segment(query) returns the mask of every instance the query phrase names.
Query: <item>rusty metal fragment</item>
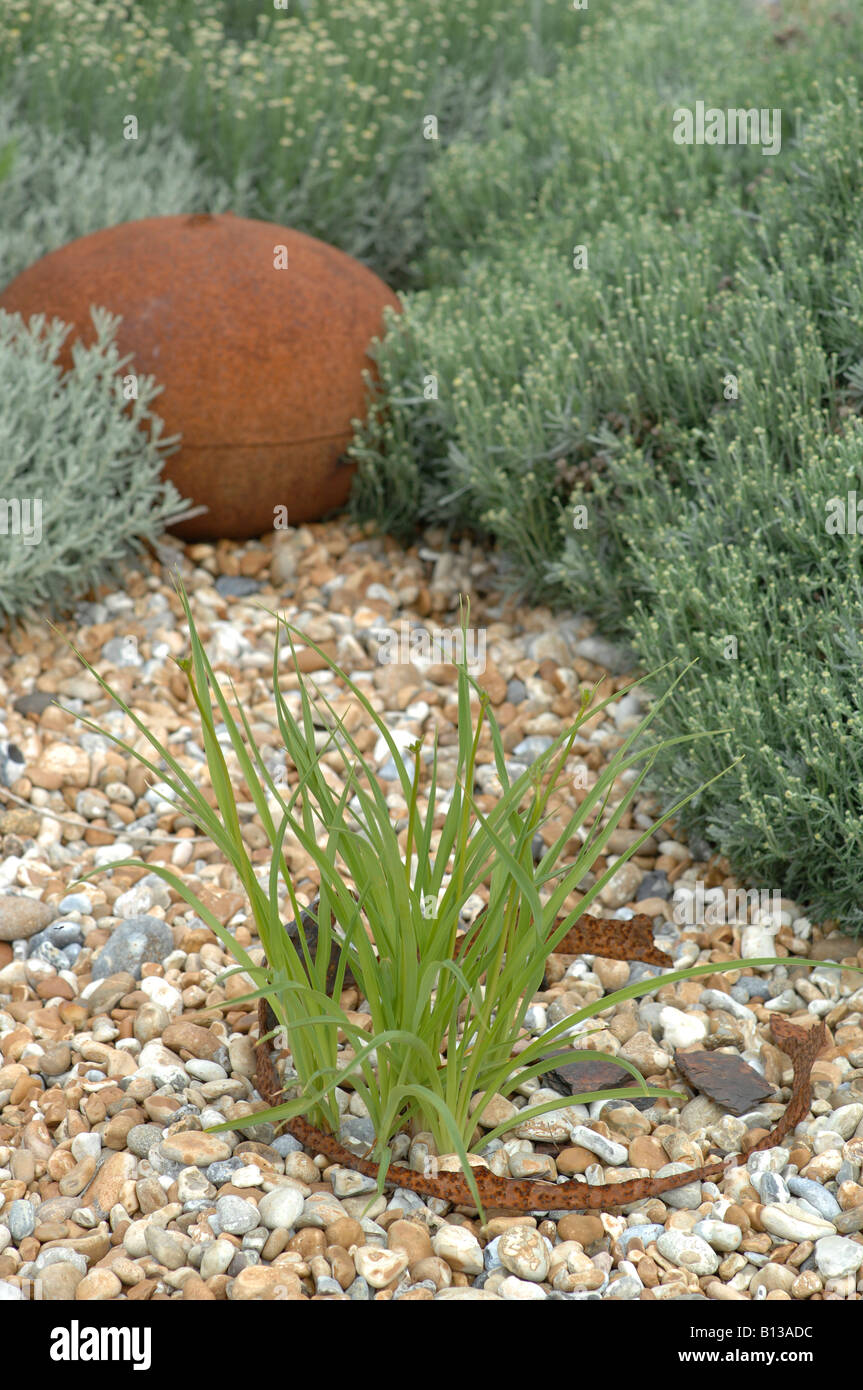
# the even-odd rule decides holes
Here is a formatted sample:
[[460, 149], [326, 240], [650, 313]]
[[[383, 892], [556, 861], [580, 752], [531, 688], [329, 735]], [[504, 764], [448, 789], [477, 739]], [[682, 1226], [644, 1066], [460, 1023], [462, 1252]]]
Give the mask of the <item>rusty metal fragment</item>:
[[753, 1109], [756, 1105], [774, 1094], [774, 1087], [758, 1072], [738, 1056], [714, 1051], [685, 1051], [675, 1050], [674, 1059], [678, 1072], [695, 1090], [701, 1092], [737, 1117]]
[[630, 920], [601, 919], [585, 913], [566, 934], [554, 949], [554, 954], [567, 955], [589, 954], [616, 960], [635, 960], [661, 967], [670, 967], [674, 964], [671, 957], [654, 944], [652, 919], [645, 914], [637, 914]]
[[[481, 1200], [489, 1208], [520, 1211], [545, 1211], [561, 1209], [606, 1210], [655, 1196], [691, 1182], [721, 1179], [731, 1167], [744, 1163], [748, 1155], [741, 1153], [724, 1160], [661, 1178], [647, 1177], [596, 1185], [574, 1181], [557, 1184], [525, 1179], [506, 1179], [478, 1169], [473, 1174]], [[776, 1145], [799, 1123], [809, 1109], [811, 1094], [811, 1071], [814, 1060], [829, 1039], [824, 1021], [807, 1030], [780, 1016], [772, 1015], [771, 1026], [775, 1040], [793, 1061], [792, 1098], [778, 1125], [748, 1152], [764, 1150]], [[474, 1199], [464, 1174], [418, 1172], [394, 1163], [387, 1172], [388, 1183], [461, 1205], [473, 1205]], [[286, 1129], [305, 1146], [363, 1174], [377, 1178], [380, 1165], [351, 1153], [332, 1136], [315, 1129], [302, 1117], [286, 1121]], [[257, 1085], [262, 1096], [274, 1107], [278, 1104], [281, 1091], [270, 1047], [264, 1042], [257, 1047]], [[259, 1000], [259, 1024], [263, 1034], [266, 1022], [266, 1000]]]
[[[638, 1084], [632, 1074], [610, 1058], [606, 1061], [561, 1061], [541, 1077], [542, 1083], [566, 1095], [584, 1094]], [[654, 1104], [654, 1099], [646, 1097], [642, 1099], [630, 1097], [627, 1102], [642, 1110]], [[551, 1053], [549, 1059], [570, 1056], [569, 1052]], [[590, 1047], [590, 1039], [586, 1038], [584, 1046]]]

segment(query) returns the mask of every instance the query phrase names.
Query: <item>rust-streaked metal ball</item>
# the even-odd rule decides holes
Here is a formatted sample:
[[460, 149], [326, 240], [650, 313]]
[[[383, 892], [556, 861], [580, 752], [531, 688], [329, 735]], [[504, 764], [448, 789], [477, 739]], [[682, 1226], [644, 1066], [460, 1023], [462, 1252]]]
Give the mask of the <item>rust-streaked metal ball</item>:
[[153, 375], [164, 388], [153, 405], [168, 434], [182, 433], [181, 450], [166, 461], [165, 472], [183, 495], [209, 507], [208, 513], [173, 528], [186, 539], [249, 538], [273, 529], [278, 507], [286, 507], [288, 525], [315, 519], [346, 502], [354, 468], [342, 458], [351, 438], [351, 420], [365, 413], [363, 369], [372, 366], [366, 348], [383, 330], [383, 308], [401, 306], [392, 291], [366, 267], [337, 249], [295, 230], [230, 215], [195, 214], [153, 218], [117, 225], [69, 243], [22, 272], [0, 295], [0, 308], [23, 315], [57, 317], [74, 326], [63, 347], [62, 366], [69, 367], [73, 340], [94, 341], [90, 307], [98, 304], [123, 317], [116, 338], [121, 354], [135, 354], [126, 370]]

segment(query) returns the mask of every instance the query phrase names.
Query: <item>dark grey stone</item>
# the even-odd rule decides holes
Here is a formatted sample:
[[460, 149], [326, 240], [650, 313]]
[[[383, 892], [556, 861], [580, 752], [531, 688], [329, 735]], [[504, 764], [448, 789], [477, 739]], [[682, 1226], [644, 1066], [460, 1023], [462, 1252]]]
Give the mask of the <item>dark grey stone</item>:
[[233, 1174], [244, 1165], [244, 1160], [239, 1157], [233, 1157], [228, 1159], [216, 1161], [206, 1167], [205, 1172], [207, 1179], [217, 1187], [229, 1182]]
[[133, 1126], [127, 1135], [126, 1146], [132, 1153], [141, 1158], [148, 1158], [151, 1149], [161, 1143], [163, 1136], [163, 1128], [154, 1123], [146, 1123]]
[[372, 1121], [365, 1117], [346, 1116], [342, 1119], [340, 1129], [340, 1142], [354, 1153], [365, 1153], [367, 1149], [375, 1143], [376, 1135]]
[[280, 1156], [285, 1157], [290, 1153], [302, 1151], [303, 1147], [300, 1141], [290, 1134], [283, 1134], [278, 1136], [271, 1141], [271, 1146]]
[[35, 690], [26, 695], [21, 696], [14, 701], [13, 706], [14, 710], [24, 716], [33, 713], [39, 716], [56, 698], [54, 694], [39, 690]]
[[654, 897], [658, 897], [667, 900], [671, 897], [673, 889], [664, 871], [648, 871], [642, 880], [636, 895], [636, 901]]
[[[834, 1221], [836, 1217], [840, 1215], [842, 1210], [837, 1200], [823, 1185], [813, 1180], [796, 1176], [792, 1176], [787, 1183], [790, 1193], [809, 1202], [812, 1207], [828, 1221]], [[767, 1201], [763, 1196], [762, 1189], [762, 1201]]]
[[739, 997], [734, 994], [734, 990], [745, 991], [745, 998], [737, 1000], [746, 1003], [751, 998], [757, 998], [766, 999], [770, 998], [773, 992], [772, 987], [769, 981], [752, 975], [742, 975], [731, 991], [733, 997]]
[[127, 972], [137, 980], [141, 978], [141, 967], [143, 963], [161, 963], [174, 949], [173, 933], [169, 924], [160, 918], [144, 915], [127, 919], [116, 927], [108, 941], [93, 959], [92, 978], [98, 980], [120, 972]]
[[215, 586], [219, 594], [223, 597], [246, 597], [259, 592], [261, 588], [261, 584], [253, 578], [240, 575], [236, 576], [220, 575], [216, 580]]

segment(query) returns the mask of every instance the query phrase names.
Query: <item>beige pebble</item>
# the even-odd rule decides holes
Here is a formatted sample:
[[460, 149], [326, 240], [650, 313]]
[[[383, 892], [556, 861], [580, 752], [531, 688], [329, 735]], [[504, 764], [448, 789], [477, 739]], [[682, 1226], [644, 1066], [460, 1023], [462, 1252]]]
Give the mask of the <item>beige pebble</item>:
[[630, 1141], [629, 1150], [630, 1163], [635, 1167], [649, 1169], [652, 1173], [664, 1166], [668, 1161], [668, 1155], [660, 1142], [648, 1135], [640, 1135]]
[[411, 1267], [411, 1277], [418, 1283], [427, 1280], [433, 1282], [438, 1290], [450, 1287], [453, 1279], [452, 1271], [448, 1263], [438, 1256], [432, 1255]]
[[89, 1156], [83, 1159], [62, 1177], [59, 1182], [60, 1193], [64, 1196], [77, 1196], [86, 1188], [95, 1173], [97, 1161], [95, 1157]]
[[605, 1232], [600, 1217], [592, 1214], [573, 1214], [565, 1215], [558, 1223], [558, 1234], [561, 1241], [570, 1241], [577, 1242], [585, 1249], [605, 1236]]
[[142, 1282], [145, 1277], [143, 1269], [134, 1261], [125, 1257], [121, 1257], [113, 1260], [110, 1267], [123, 1286], [132, 1287]]
[[75, 1294], [76, 1301], [106, 1301], [116, 1298], [122, 1291], [122, 1282], [112, 1270], [103, 1267], [91, 1269], [78, 1285]]
[[137, 1170], [137, 1160], [134, 1155], [124, 1151], [112, 1152], [99, 1169], [88, 1192], [88, 1203], [98, 1208], [102, 1213], [107, 1214], [120, 1199], [120, 1194], [124, 1184], [133, 1179]]
[[294, 1301], [306, 1297], [297, 1274], [276, 1266], [251, 1265], [242, 1270], [227, 1287], [227, 1297], [233, 1301]]
[[607, 993], [621, 988], [627, 983], [629, 976], [629, 964], [624, 961], [595, 957], [593, 965], [593, 971], [599, 978]]
[[408, 1258], [408, 1265], [412, 1266], [421, 1260], [430, 1257], [433, 1253], [431, 1239], [426, 1228], [418, 1222], [405, 1220], [396, 1220], [387, 1230], [387, 1249], [404, 1252]]
[[351, 1252], [358, 1275], [366, 1279], [371, 1287], [379, 1289], [383, 1288], [399, 1276], [408, 1266], [408, 1255], [403, 1249], [387, 1249], [366, 1245], [357, 1247]]

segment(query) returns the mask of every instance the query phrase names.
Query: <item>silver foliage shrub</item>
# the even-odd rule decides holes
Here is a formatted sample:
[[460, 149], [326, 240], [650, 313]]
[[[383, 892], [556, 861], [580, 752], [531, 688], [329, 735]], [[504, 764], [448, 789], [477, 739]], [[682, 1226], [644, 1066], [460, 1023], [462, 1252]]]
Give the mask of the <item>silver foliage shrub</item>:
[[235, 187], [201, 170], [193, 146], [172, 131], [157, 126], [141, 133], [139, 140], [108, 140], [94, 133], [86, 144], [80, 138], [32, 126], [17, 117], [14, 101], [0, 102], [0, 153], [6, 153], [0, 201], [0, 287], [6, 284], [33, 262], [70, 241], [109, 226], [141, 218], [199, 211], [243, 213], [246, 201], [245, 184], [240, 179]]
[[48, 324], [42, 315], [25, 322], [19, 314], [0, 314], [0, 623], [43, 610], [61, 611], [92, 587], [113, 578], [124, 561], [158, 535], [168, 521], [188, 511], [189, 505], [160, 475], [162, 463], [178, 436], [162, 438], [163, 423], [150, 409], [161, 388], [152, 377], [137, 376], [138, 400], [124, 401], [121, 370], [131, 359], [120, 355], [115, 339], [119, 318], [95, 307], [91, 312], [97, 336], [92, 345], [74, 344], [72, 368], [65, 374], [56, 360], [69, 329], [57, 319]]

